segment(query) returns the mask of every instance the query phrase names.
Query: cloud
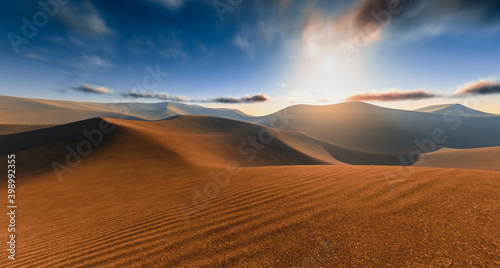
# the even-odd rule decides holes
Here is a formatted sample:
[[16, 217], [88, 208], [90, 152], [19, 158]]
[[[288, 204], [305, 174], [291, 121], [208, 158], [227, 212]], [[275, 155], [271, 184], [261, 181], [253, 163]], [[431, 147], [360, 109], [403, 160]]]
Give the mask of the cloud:
[[190, 100], [186, 98], [179, 96], [172, 96], [167, 93], [158, 93], [140, 92], [133, 90], [132, 91], [125, 93], [121, 93], [122, 96], [132, 98], [156, 99], [163, 100], [169, 100], [173, 101], [186, 102]]
[[428, 36], [434, 36], [446, 31], [459, 31], [469, 27], [500, 26], [500, 1], [476, 0], [402, 0], [395, 1], [383, 0], [358, 0], [343, 12], [338, 14], [332, 14], [320, 8], [325, 5], [325, 1], [319, 0], [314, 2], [318, 5], [313, 9], [306, 9], [302, 31], [303, 49], [311, 55], [315, 54], [321, 57], [326, 53], [330, 53], [334, 48], [341, 47], [345, 49], [349, 47], [363, 48], [383, 38], [393, 38], [395, 33], [401, 40], [410, 40]]
[[85, 36], [96, 37], [104, 35], [110, 35], [115, 34], [106, 23], [99, 13], [96, 7], [89, 1], [85, 1], [79, 4], [73, 3], [61, 8], [60, 15], [58, 16], [65, 26], [69, 28], [73, 31], [81, 35]]
[[457, 95], [476, 95], [499, 94], [500, 92], [500, 82], [496, 81], [493, 81], [481, 80], [479, 81], [471, 82], [457, 90], [458, 91], [454, 94]]
[[407, 92], [399, 91], [395, 91], [383, 93], [369, 93], [354, 95], [345, 100], [352, 101], [393, 101], [412, 100], [416, 100], [433, 98], [441, 96], [440, 94], [431, 93], [421, 90], [415, 90], [413, 91], [405, 91]]
[[95, 86], [85, 85], [82, 85], [72, 88], [73, 90], [85, 93], [104, 94], [108, 94], [112, 92], [112, 90], [102, 86]]
[[255, 52], [253, 47], [250, 43], [248, 39], [248, 34], [240, 33], [239, 33], [234, 37], [233, 42], [233, 44], [241, 50], [247, 53], [250, 58], [252, 58], [255, 56]]
[[246, 95], [246, 96], [240, 98], [230, 97], [220, 97], [209, 99], [190, 99], [185, 97], [177, 96], [173, 96], [166, 93], [160, 93], [140, 92], [133, 90], [126, 93], [119, 94], [124, 97], [133, 98], [154, 99], [163, 100], [183, 102], [194, 102], [211, 103], [209, 102], [216, 103], [252, 103], [265, 102], [271, 99], [267, 95], [263, 94], [259, 94], [251, 96]]
[[208, 102], [227, 103], [252, 103], [265, 102], [270, 100], [270, 99], [267, 95], [263, 94], [258, 94], [251, 96], [247, 95], [244, 97], [240, 98], [226, 97], [221, 97], [212, 99]]
[[32, 52], [22, 55], [23, 57], [34, 60], [45, 62], [49, 62], [50, 61], [46, 58], [42, 56], [37, 53], [33, 52]]
[[84, 55], [83, 58], [86, 64], [98, 67], [106, 68], [110, 68], [114, 66], [111, 62], [96, 55]]
[[[375, 22], [384, 27], [388, 27], [400, 33], [406, 33], [416, 31], [423, 35], [422, 31], [435, 35], [435, 31], [429, 31], [429, 25], [443, 31], [451, 29], [456, 30], [460, 30], [466, 27], [482, 27], [486, 25], [492, 25], [500, 22], [500, 2], [487, 0], [401, 0], [397, 1], [377, 0], [361, 0], [359, 5], [351, 11], [354, 21], [355, 26], [362, 30], [366, 31], [366, 27]], [[391, 5], [391, 2], [400, 3], [400, 5]]]
[[289, 87], [288, 83], [284, 82], [282, 82], [278, 81], [277, 83], [276, 81], [277, 86], [283, 88], [287, 88]]

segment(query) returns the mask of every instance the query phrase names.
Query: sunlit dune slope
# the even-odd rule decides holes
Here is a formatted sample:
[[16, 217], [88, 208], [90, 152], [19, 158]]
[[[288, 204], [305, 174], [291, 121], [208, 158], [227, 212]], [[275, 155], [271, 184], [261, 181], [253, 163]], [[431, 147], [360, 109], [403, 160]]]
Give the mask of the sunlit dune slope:
[[500, 147], [490, 147], [486, 148], [466, 149], [452, 149], [444, 148], [438, 151], [422, 155], [419, 161], [414, 165], [429, 167], [442, 167], [466, 169], [472, 169], [487, 170], [500, 171], [500, 163], [499, 159], [500, 153]]

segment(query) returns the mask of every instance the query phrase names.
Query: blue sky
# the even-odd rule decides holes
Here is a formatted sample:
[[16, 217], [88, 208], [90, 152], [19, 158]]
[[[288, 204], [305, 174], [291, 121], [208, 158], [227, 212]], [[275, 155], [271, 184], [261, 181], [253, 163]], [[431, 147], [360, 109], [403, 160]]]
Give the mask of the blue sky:
[[[92, 1], [42, 0], [47, 9], [35, 1], [22, 0], [1, 3], [1, 35], [0, 94], [20, 97], [105, 102], [128, 101], [180, 101], [214, 107], [231, 107], [255, 114], [263, 114], [294, 104], [329, 104], [351, 99], [373, 102], [378, 105], [399, 108], [417, 108], [431, 104], [459, 102], [486, 87], [490, 90], [481, 99], [481, 105], [475, 108], [498, 113], [500, 69], [498, 63], [500, 56], [500, 2], [479, 0], [359, 0], [355, 1], [315, 0], [310, 1], [288, 0], [267, 1], [263, 0], [168, 0]], [[150, 71], [159, 69], [161, 79], [155, 79]]]

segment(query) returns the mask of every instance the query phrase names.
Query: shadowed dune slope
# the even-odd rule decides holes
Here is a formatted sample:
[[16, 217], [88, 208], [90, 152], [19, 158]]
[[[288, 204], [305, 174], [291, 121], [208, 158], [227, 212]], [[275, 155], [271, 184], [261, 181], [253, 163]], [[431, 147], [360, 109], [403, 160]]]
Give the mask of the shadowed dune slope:
[[[100, 135], [106, 138], [116, 136], [125, 135], [123, 139], [136, 142], [146, 142], [157, 144], [155, 150], [173, 152], [191, 165], [200, 166], [224, 166], [229, 162], [234, 160], [243, 166], [309, 165], [334, 164], [376, 164], [397, 165], [397, 155], [368, 153], [361, 151], [347, 149], [327, 143], [301, 133], [269, 128], [244, 122], [215, 117], [193, 116], [177, 116], [166, 120], [158, 121], [131, 121], [116, 119], [90, 119], [73, 123], [15, 134], [0, 135], [0, 155], [42, 146], [48, 151], [71, 152], [80, 150], [86, 152], [88, 145], [95, 147], [95, 141], [101, 139]], [[101, 125], [108, 125], [108, 121], [116, 126], [116, 130], [108, 135], [100, 130]], [[42, 157], [36, 161], [46, 163], [48, 159]], [[70, 144], [70, 149], [65, 148]], [[57, 146], [52, 143], [61, 144]], [[48, 149], [49, 147], [58, 149]]]
[[423, 154], [419, 160], [415, 165], [417, 166], [434, 167], [444, 167], [451, 168], [470, 169], [487, 170], [500, 171], [500, 163], [499, 159], [500, 153], [500, 147], [487, 147], [489, 148], [465, 149], [454, 149], [444, 148], [435, 152]]
[[[338, 104], [325, 106], [314, 106], [302, 105], [292, 106], [274, 114], [270, 115], [255, 123], [260, 125], [282, 127], [288, 130], [301, 131], [317, 139], [349, 149], [380, 154], [398, 154], [407, 155], [416, 150], [423, 151], [416, 141], [422, 142], [433, 138], [433, 132], [437, 129], [442, 133], [439, 137], [446, 136], [445, 141], [434, 142], [433, 147], [426, 144], [424, 150], [433, 151], [444, 147], [461, 149], [496, 146], [500, 146], [500, 116], [482, 117], [464, 117], [457, 115], [447, 115], [390, 109], [359, 102], [348, 102]], [[287, 124], [279, 124], [274, 121], [282, 117], [287, 118]]]
[[[52, 160], [46, 154], [57, 156], [57, 161], [71, 163], [92, 153], [115, 142], [108, 142], [108, 140], [119, 140], [127, 145], [133, 144], [147, 148], [149, 153], [182, 166], [219, 167], [225, 167], [228, 162], [235, 161], [244, 166], [307, 165], [344, 164], [333, 158], [331, 154], [320, 147], [321, 142], [299, 133], [290, 133], [238, 121], [213, 117], [187, 116], [178, 116], [167, 120], [157, 121], [131, 121], [116, 119], [105, 119], [95, 118], [62, 125], [13, 134], [0, 135], [0, 155], [23, 151], [26, 155], [33, 150], [39, 152], [33, 154], [31, 162], [35, 162], [37, 166], [50, 165]], [[308, 145], [315, 145], [317, 149], [312, 149]], [[292, 141], [300, 140], [302, 144]], [[116, 145], [112, 145], [108, 150], [112, 149]], [[70, 155], [66, 161], [66, 155]]]

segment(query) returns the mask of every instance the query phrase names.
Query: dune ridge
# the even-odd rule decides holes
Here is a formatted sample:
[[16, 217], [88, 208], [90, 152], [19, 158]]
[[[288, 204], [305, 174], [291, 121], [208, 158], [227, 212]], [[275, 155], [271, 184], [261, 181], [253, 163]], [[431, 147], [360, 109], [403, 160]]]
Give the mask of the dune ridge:
[[443, 142], [434, 144], [433, 151], [444, 147], [460, 149], [500, 146], [500, 116], [481, 117], [453, 115], [447, 116], [439, 114], [400, 110], [384, 108], [369, 104], [358, 102], [347, 102], [333, 105], [321, 106], [295, 105], [265, 117], [255, 123], [265, 126], [273, 126], [272, 121], [276, 118], [284, 115], [288, 116], [289, 123], [285, 126], [286, 130], [303, 132], [317, 139], [348, 149], [380, 154], [395, 154], [408, 155], [417, 150], [422, 150], [416, 141], [421, 142], [432, 138], [434, 130], [438, 129], [448, 138]]
[[45, 125], [51, 125], [64, 124], [98, 117], [102, 117], [135, 120], [161, 120], [178, 115], [194, 115], [213, 116], [248, 122], [252, 122], [260, 119], [260, 117], [254, 117], [246, 114], [238, 110], [230, 109], [225, 109], [207, 108], [197, 105], [191, 105], [172, 102], [150, 103], [98, 103], [46, 100], [22, 98], [5, 96], [0, 96], [0, 113], [2, 116], [0, 119], [0, 124]]
[[[426, 164], [443, 165], [448, 168], [424, 167], [406, 167], [388, 166], [358, 165], [363, 163], [386, 164], [402, 151], [390, 149], [382, 153], [375, 147], [365, 148], [335, 136], [321, 136], [323, 132], [301, 121], [301, 115], [310, 113], [323, 122], [333, 119], [330, 126], [339, 127], [351, 120], [372, 121], [388, 116], [382, 126], [397, 129], [392, 124], [415, 114], [356, 103], [318, 108], [307, 106], [291, 108], [297, 117], [266, 117], [255, 124], [212, 116], [176, 115], [157, 121], [94, 118], [52, 126], [29, 126], [24, 130], [14, 125], [5, 125], [0, 136], [0, 158], [5, 162], [7, 153], [16, 152], [18, 215], [19, 238], [16, 265], [20, 267], [156, 266], [175, 267], [299, 267], [315, 265], [326, 267], [405, 267], [428, 266], [491, 267], [500, 266], [500, 194], [500, 172], [458, 169], [448, 164], [455, 162], [447, 154], [460, 155], [469, 166], [459, 162], [460, 167], [480, 168], [494, 165], [496, 148], [461, 150], [440, 150], [423, 156]], [[92, 150], [70, 165], [68, 161], [68, 148], [76, 153], [84, 140], [93, 145]], [[95, 134], [94, 129], [103, 132], [101, 142], [93, 143], [87, 132]], [[65, 165], [70, 171], [55, 173], [53, 162]], [[284, 124], [285, 130], [269, 127], [273, 121]], [[467, 133], [454, 138], [466, 140], [478, 133]], [[425, 115], [426, 121], [443, 115]], [[2, 179], [0, 188], [6, 191], [7, 183]], [[6, 217], [1, 217], [0, 225], [7, 226]], [[356, 131], [364, 128], [356, 126], [345, 131]], [[6, 259], [0, 259], [0, 266], [7, 266]], [[0, 173], [5, 173], [6, 166], [0, 165]], [[362, 119], [367, 112], [375, 117]], [[233, 172], [229, 172], [228, 163], [233, 163]], [[411, 136], [418, 132], [410, 128]], [[101, 136], [93, 135], [94, 142]], [[484, 142], [496, 142], [494, 138]]]
[[444, 114], [453, 115], [458, 115], [467, 117], [472, 116], [499, 116], [497, 115], [480, 111], [473, 109], [470, 108], [460, 104], [444, 104], [442, 105], [435, 105], [422, 108], [415, 110], [416, 111], [430, 113]]

